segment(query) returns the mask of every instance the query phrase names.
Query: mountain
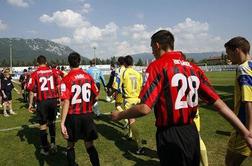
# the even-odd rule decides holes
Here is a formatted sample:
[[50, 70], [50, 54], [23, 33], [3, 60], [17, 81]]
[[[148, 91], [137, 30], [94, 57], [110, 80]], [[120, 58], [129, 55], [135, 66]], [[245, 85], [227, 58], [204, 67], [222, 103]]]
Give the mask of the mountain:
[[[183, 53], [185, 54], [187, 58], [192, 58], [196, 61], [198, 62], [199, 61], [203, 59], [204, 59], [215, 56], [221, 56], [222, 52], [204, 52], [202, 53]], [[151, 62], [154, 58], [154, 56], [150, 53], [139, 53], [141, 54], [136, 54], [132, 55], [132, 56], [134, 60], [134, 62], [136, 62], [140, 59], [142, 59], [145, 63], [148, 59], [148, 62]]]
[[[6, 66], [6, 64], [9, 64], [10, 46], [11, 44], [12, 49], [13, 63], [14, 67], [16, 65], [25, 65], [29, 64], [32, 65], [38, 55], [43, 55], [47, 57], [48, 62], [61, 63], [66, 63], [67, 61], [67, 57], [70, 53], [74, 51], [70, 47], [66, 46], [53, 42], [49, 40], [41, 39], [32, 39], [12, 38], [0, 38], [0, 66]], [[85, 61], [88, 61], [88, 58], [82, 57]]]

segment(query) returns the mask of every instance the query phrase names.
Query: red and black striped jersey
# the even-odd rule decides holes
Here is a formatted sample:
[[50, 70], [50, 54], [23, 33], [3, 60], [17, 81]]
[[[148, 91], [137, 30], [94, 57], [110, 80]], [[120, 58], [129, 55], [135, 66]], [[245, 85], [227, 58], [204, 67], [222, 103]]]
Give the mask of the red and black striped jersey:
[[37, 100], [40, 101], [48, 99], [57, 98], [59, 97], [58, 92], [57, 86], [60, 82], [58, 81], [60, 81], [58, 76], [57, 73], [53, 72], [49, 67], [45, 66], [39, 66], [37, 70], [32, 73], [31, 73], [27, 87], [27, 90], [32, 91], [35, 93], [37, 93]]
[[61, 88], [61, 99], [64, 100], [69, 100], [70, 102], [68, 114], [83, 114], [87, 113], [92, 112], [92, 107], [95, 102], [95, 99], [98, 94], [99, 93], [95, 83], [92, 77], [83, 70], [81, 69], [73, 69], [62, 79]]
[[154, 107], [154, 110], [156, 118], [156, 127], [167, 127], [172, 126], [183, 125], [192, 123], [196, 113], [198, 105], [198, 101], [199, 97], [208, 103], [212, 103], [216, 101], [219, 97], [213, 89], [203, 71], [197, 66], [185, 60], [183, 54], [180, 52], [174, 52], [176, 51], [163, 54], [160, 58], [150, 64], [147, 69], [145, 77], [146, 82], [141, 91], [140, 95], [141, 103], [147, 104], [150, 108]]

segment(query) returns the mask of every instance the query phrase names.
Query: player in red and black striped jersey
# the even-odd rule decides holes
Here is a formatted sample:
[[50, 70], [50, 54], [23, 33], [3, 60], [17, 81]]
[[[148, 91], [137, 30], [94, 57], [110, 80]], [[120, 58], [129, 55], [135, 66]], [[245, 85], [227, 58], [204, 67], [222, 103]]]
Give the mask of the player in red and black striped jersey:
[[146, 81], [140, 94], [141, 104], [135, 106], [123, 112], [112, 112], [112, 120], [118, 120], [126, 118], [133, 118], [143, 116], [151, 112], [152, 107], [154, 107], [157, 131], [156, 135], [157, 145], [157, 149], [161, 165], [165, 166], [167, 165], [198, 166], [200, 162], [199, 143], [199, 136], [193, 120], [197, 110], [199, 97], [209, 104], [213, 104], [220, 113], [233, 125], [242, 133], [251, 149], [252, 147], [252, 135], [219, 97], [212, 88], [202, 70], [195, 65], [186, 61], [182, 53], [174, 51], [174, 37], [168, 30], [160, 30], [153, 35], [151, 39], [151, 47], [156, 60], [149, 65], [146, 71]]
[[75, 166], [75, 153], [74, 148], [75, 142], [80, 139], [83, 139], [85, 143], [85, 146], [89, 155], [92, 165], [99, 166], [99, 158], [96, 149], [93, 144], [93, 141], [98, 138], [98, 136], [94, 122], [92, 118], [92, 107], [95, 102], [99, 92], [94, 81], [92, 77], [79, 67], [80, 63], [80, 54], [74, 52], [69, 55], [68, 60], [71, 69], [69, 73], [63, 78], [61, 85], [61, 98], [63, 101], [63, 105], [61, 125], [61, 131], [64, 138], [68, 140], [67, 154], [68, 164], [71, 166]]
[[[56, 150], [55, 139], [55, 123], [57, 104], [57, 100], [59, 97], [59, 89], [57, 88], [60, 80], [59, 79], [58, 75], [50, 69], [47, 65], [46, 57], [42, 55], [41, 55], [37, 57], [38, 69], [32, 73], [31, 73], [29, 81], [27, 86], [27, 90], [30, 91], [29, 100], [29, 106], [28, 111], [29, 109], [30, 113], [33, 106], [33, 94], [36, 93], [37, 95], [37, 113], [39, 121], [40, 127], [40, 132], [41, 142], [42, 148], [40, 152], [44, 155], [49, 155], [49, 151], [50, 147], [53, 152], [57, 151]], [[51, 139], [51, 145], [49, 145], [49, 143], [47, 139], [47, 126], [49, 127], [49, 131]]]

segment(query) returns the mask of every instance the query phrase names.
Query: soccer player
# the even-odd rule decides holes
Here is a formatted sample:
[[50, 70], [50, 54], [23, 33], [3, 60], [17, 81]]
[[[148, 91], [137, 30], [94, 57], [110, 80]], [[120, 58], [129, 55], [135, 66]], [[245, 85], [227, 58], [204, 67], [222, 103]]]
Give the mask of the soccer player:
[[[250, 45], [247, 39], [240, 37], [234, 37], [225, 44], [226, 52], [230, 61], [231, 59], [232, 64], [239, 64], [236, 71], [234, 95], [234, 112], [237, 116], [248, 129], [250, 131], [252, 131], [252, 60], [249, 54], [250, 50]], [[246, 144], [246, 140], [244, 139], [242, 134], [234, 130], [231, 134], [228, 146], [226, 157], [226, 166], [237, 166], [242, 164], [242, 163], [247, 157], [252, 156], [252, 152], [248, 145]]]
[[19, 81], [21, 84], [21, 90], [23, 98], [23, 101], [26, 102], [28, 101], [28, 93], [26, 87], [28, 79], [27, 77], [28, 77], [27, 69], [24, 69], [23, 72], [24, 73], [20, 75]]
[[[95, 63], [95, 59], [94, 59], [90, 61], [90, 66], [87, 71], [87, 73], [91, 75], [95, 82], [97, 87], [98, 87], [98, 88], [100, 92], [100, 79], [102, 83], [102, 84], [105, 89], [105, 93], [107, 91], [106, 88], [106, 82], [103, 75], [102, 71], [98, 68], [97, 68]], [[93, 110], [96, 116], [99, 117], [101, 113], [100, 112], [98, 108], [98, 101], [96, 101], [96, 102], [93, 107], [94, 107]]]
[[150, 113], [153, 106], [155, 111], [157, 132], [156, 134], [157, 148], [158, 155], [162, 166], [172, 165], [189, 166], [198, 166], [200, 163], [200, 156], [199, 135], [193, 120], [197, 110], [199, 97], [209, 104], [213, 104], [218, 111], [239, 131], [251, 148], [252, 148], [252, 132], [249, 132], [245, 126], [241, 122], [219, 97], [213, 89], [203, 71], [197, 66], [184, 60], [182, 53], [174, 50], [174, 37], [172, 33], [166, 30], [160, 30], [151, 37], [151, 45], [154, 56], [157, 59], [149, 65], [146, 71], [146, 76], [147, 80], [140, 93], [141, 104], [134, 106], [127, 110], [122, 112], [112, 111], [112, 120], [118, 120], [128, 118], [134, 118], [146, 115]]
[[75, 166], [75, 155], [74, 146], [76, 141], [80, 139], [84, 139], [85, 146], [90, 158], [90, 160], [93, 166], [99, 166], [99, 159], [98, 154], [94, 145], [93, 146], [93, 141], [98, 138], [98, 136], [94, 122], [92, 118], [92, 106], [95, 102], [97, 96], [99, 92], [94, 81], [92, 77], [79, 67], [81, 59], [79, 54], [73, 51], [68, 57], [68, 61], [71, 69], [69, 73], [63, 79], [61, 85], [61, 98], [63, 101], [63, 105], [61, 125], [61, 131], [64, 138], [68, 140], [67, 154], [67, 158], [69, 166]]
[[[37, 113], [39, 121], [40, 127], [40, 133], [41, 149], [40, 153], [45, 156], [49, 155], [49, 150], [51, 150], [51, 152], [56, 152], [57, 148], [57, 147], [55, 143], [55, 123], [57, 104], [57, 100], [59, 97], [59, 90], [57, 87], [59, 83], [59, 78], [57, 74], [58, 73], [53, 72], [53, 70], [48, 67], [47, 64], [46, 57], [42, 55], [41, 55], [37, 57], [38, 69], [33, 72], [32, 72], [27, 86], [27, 90], [30, 91], [29, 100], [29, 104], [28, 111], [32, 113], [33, 105], [33, 101], [34, 93], [38, 94], [37, 95], [36, 100], [37, 98]], [[50, 139], [50, 146], [47, 137], [47, 127], [49, 127]]]
[[[142, 87], [143, 80], [142, 79], [142, 75], [132, 67], [133, 65], [133, 58], [129, 55], [128, 55], [124, 58], [125, 64], [125, 68], [126, 68], [122, 75], [122, 94], [123, 96], [125, 109], [128, 109], [137, 104], [140, 102], [140, 99], [138, 98], [140, 91]], [[137, 128], [136, 124], [136, 120], [133, 118], [132, 118], [128, 120], [129, 124], [129, 133], [132, 133], [132, 136], [135, 141], [136, 141], [137, 145], [137, 149], [136, 153], [139, 154], [143, 153], [143, 148], [141, 144], [141, 140], [140, 138], [139, 131]]]
[[200, 120], [199, 109], [198, 109], [194, 119], [194, 122], [199, 133], [200, 145], [200, 161], [202, 165], [203, 166], [208, 166], [208, 161], [207, 150], [205, 144], [202, 139], [200, 135]]
[[[107, 94], [106, 101], [109, 102], [110, 102], [112, 97], [111, 90], [112, 92], [112, 87], [115, 76], [115, 66], [113, 62], [111, 62], [110, 68], [111, 72], [110, 75], [109, 80], [106, 86], [107, 90]], [[114, 101], [113, 99], [112, 101]]]
[[15, 88], [12, 82], [12, 79], [10, 73], [10, 69], [6, 68], [3, 73], [3, 77], [4, 76], [1, 81], [1, 92], [3, 97], [2, 101], [3, 99], [3, 106], [4, 110], [3, 113], [4, 117], [8, 117], [10, 115], [7, 112], [7, 107], [9, 107], [9, 112], [11, 115], [15, 115], [16, 113], [13, 111], [12, 106], [12, 91], [13, 89], [19, 94], [18, 90]]

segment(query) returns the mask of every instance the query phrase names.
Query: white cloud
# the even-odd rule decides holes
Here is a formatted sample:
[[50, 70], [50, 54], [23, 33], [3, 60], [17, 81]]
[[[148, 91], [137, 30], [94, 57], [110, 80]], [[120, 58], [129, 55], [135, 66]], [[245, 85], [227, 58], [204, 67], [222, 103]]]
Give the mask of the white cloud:
[[45, 14], [40, 17], [40, 21], [44, 23], [54, 23], [58, 26], [64, 28], [72, 28], [72, 35], [68, 37], [60, 37], [56, 39], [53, 39], [53, 41], [67, 45], [68, 45], [85, 56], [92, 58], [93, 54], [93, 47], [96, 46], [96, 56], [102, 58], [107, 58], [113, 56], [123, 56], [129, 54], [133, 54], [147, 52], [151, 52], [150, 43], [150, 39], [153, 33], [161, 29], [166, 29], [172, 32], [175, 37], [175, 49], [180, 50], [187, 53], [192, 52], [197, 52], [218, 51], [223, 50], [223, 46], [224, 40], [220, 37], [209, 34], [209, 24], [206, 22], [202, 22], [187, 18], [184, 21], [177, 24], [172, 27], [159, 27], [156, 29], [150, 29], [146, 24], [137, 24], [120, 27], [114, 22], [110, 22], [102, 27], [94, 25], [85, 18], [81, 12], [78, 13], [68, 9], [63, 11], [57, 11], [50, 15]]
[[0, 21], [0, 32], [2, 32], [6, 30], [7, 28], [7, 24], [5, 24], [1, 19]]
[[90, 24], [88, 22], [84, 20], [84, 17], [80, 14], [69, 9], [68, 9], [64, 11], [57, 11], [52, 14], [52, 16], [50, 16], [46, 14], [43, 15], [39, 18], [41, 22], [46, 23], [54, 23], [61, 27], [72, 28], [80, 27], [81, 26], [86, 26]]
[[88, 3], [86, 3], [82, 5], [81, 11], [86, 14], [90, 12], [92, 9], [90, 4]]
[[30, 0], [7, 0], [7, 2], [11, 5], [18, 7], [21, 7], [26, 8], [24, 7], [29, 7], [29, 4], [30, 3], [26, 2]]
[[59, 38], [52, 39], [52, 41], [53, 41], [60, 44], [66, 45], [70, 45], [71, 43], [71, 38], [69, 37], [63, 37]]
[[201, 22], [193, 20], [190, 18], [186, 18], [184, 22], [179, 23], [173, 27], [165, 28], [168, 29], [173, 33], [174, 33], [175, 39], [175, 48], [183, 51], [184, 52], [202, 52], [215, 51], [219, 51], [223, 50], [223, 46], [224, 40], [217, 36], [212, 36], [214, 35], [209, 34], [209, 24], [206, 22]]

